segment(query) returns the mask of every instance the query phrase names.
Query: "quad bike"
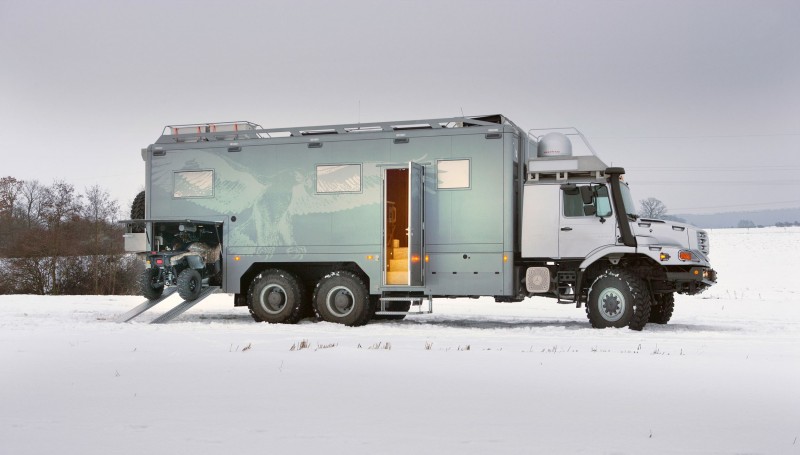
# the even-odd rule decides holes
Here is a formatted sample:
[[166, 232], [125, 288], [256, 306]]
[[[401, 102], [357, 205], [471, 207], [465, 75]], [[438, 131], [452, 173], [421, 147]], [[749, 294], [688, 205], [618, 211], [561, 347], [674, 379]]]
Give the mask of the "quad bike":
[[144, 253], [146, 267], [140, 277], [139, 285], [142, 295], [149, 300], [158, 299], [163, 293], [166, 286], [175, 286], [181, 298], [188, 301], [196, 300], [200, 295], [203, 285], [219, 285], [221, 281], [221, 246], [218, 235], [220, 231], [215, 227], [193, 222], [153, 221], [154, 232], [156, 232], [153, 251]]

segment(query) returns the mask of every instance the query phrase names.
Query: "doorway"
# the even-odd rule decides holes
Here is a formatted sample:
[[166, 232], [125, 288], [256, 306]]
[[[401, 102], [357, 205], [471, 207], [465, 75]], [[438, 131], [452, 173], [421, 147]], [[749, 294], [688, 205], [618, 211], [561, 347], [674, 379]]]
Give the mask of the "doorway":
[[422, 226], [423, 166], [410, 162], [408, 167], [398, 168], [388, 168], [384, 170], [384, 284], [400, 286], [421, 286], [423, 282], [422, 260], [423, 234]]

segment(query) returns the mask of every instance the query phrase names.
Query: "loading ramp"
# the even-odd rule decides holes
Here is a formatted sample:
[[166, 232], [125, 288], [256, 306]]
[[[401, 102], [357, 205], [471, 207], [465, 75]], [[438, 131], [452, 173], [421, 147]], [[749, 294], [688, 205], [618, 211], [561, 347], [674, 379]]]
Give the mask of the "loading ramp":
[[[177, 305], [165, 313], [157, 317], [149, 323], [153, 324], [161, 324], [166, 323], [174, 319], [190, 309], [211, 295], [219, 291], [220, 286], [208, 286], [203, 289], [198, 298], [190, 301], [183, 300]], [[177, 288], [171, 287], [165, 290], [161, 297], [155, 300], [147, 300], [117, 318], [117, 322], [129, 322], [157, 305], [165, 300], [173, 294]]]

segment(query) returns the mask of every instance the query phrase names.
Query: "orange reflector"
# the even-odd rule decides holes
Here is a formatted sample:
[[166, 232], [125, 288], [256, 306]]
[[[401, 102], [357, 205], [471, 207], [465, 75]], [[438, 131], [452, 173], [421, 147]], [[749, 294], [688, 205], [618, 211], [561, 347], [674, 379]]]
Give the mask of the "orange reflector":
[[694, 275], [699, 275], [699, 271], [700, 270], [696, 269], [692, 272], [694, 272]]
[[692, 253], [689, 251], [680, 251], [679, 254], [679, 259], [683, 261], [688, 261], [692, 260]]
[[412, 255], [411, 261], [414, 263], [418, 263], [420, 261], [420, 257], [415, 255], [413, 257]]

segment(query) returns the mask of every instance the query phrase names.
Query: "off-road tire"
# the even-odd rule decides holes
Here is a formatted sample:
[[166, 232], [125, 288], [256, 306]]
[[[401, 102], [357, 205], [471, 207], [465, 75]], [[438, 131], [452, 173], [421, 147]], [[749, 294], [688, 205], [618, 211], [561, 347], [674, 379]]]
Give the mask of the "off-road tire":
[[649, 322], [660, 324], [667, 324], [671, 318], [674, 310], [674, 306], [675, 302], [673, 293], [667, 293], [665, 294], [656, 294], [650, 311]]
[[[141, 191], [134, 199], [131, 208], [130, 219], [134, 220], [139, 219], [145, 219], [145, 191]], [[141, 224], [137, 224], [132, 226], [132, 232], [136, 233], [140, 233], [145, 232], [145, 227], [143, 223]]]
[[304, 288], [299, 279], [290, 273], [279, 269], [269, 269], [262, 272], [254, 278], [249, 289], [247, 298], [250, 314], [256, 322], [280, 323], [293, 324], [303, 318], [309, 305], [306, 300]]
[[325, 321], [343, 324], [349, 326], [361, 326], [368, 322], [373, 312], [372, 302], [366, 286], [363, 280], [355, 274], [345, 271], [336, 271], [324, 276], [318, 283], [315, 289], [313, 299], [314, 311], [319, 318]]
[[601, 328], [614, 327], [619, 328], [627, 326], [632, 330], [642, 330], [648, 321], [651, 307], [651, 298], [646, 284], [643, 280], [627, 270], [614, 268], [605, 271], [595, 279], [589, 290], [586, 306], [587, 316], [593, 328]]
[[202, 278], [200, 273], [194, 269], [188, 268], [183, 270], [178, 277], [177, 284], [177, 290], [181, 298], [186, 301], [192, 301], [197, 299], [200, 295], [202, 288]]
[[163, 293], [164, 287], [164, 283], [157, 284], [153, 282], [158, 276], [159, 270], [155, 268], [150, 268], [143, 270], [139, 277], [139, 289], [142, 296], [150, 300], [157, 300]]

